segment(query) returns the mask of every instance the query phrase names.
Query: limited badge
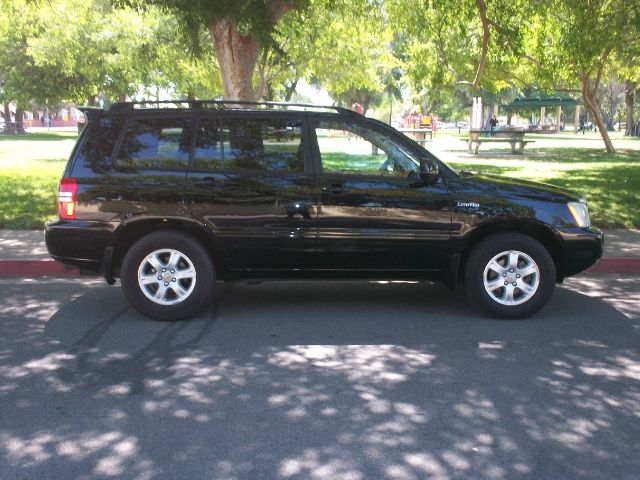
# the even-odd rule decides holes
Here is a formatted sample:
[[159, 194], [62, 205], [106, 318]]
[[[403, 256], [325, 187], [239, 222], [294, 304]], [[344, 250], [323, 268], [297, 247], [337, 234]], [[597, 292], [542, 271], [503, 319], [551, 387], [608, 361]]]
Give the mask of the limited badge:
[[473, 208], [479, 208], [480, 206], [480, 204], [479, 203], [471, 202], [457, 202], [457, 203], [456, 207]]

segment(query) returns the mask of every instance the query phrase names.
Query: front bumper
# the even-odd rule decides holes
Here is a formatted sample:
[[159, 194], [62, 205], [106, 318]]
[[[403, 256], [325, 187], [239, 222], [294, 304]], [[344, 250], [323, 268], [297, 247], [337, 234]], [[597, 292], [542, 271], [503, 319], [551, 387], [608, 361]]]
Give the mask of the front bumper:
[[561, 278], [567, 277], [577, 274], [586, 270], [592, 266], [602, 257], [604, 246], [604, 233], [598, 229], [593, 227], [587, 228], [580, 228], [560, 230], [562, 242], [562, 250], [558, 257], [561, 268]]

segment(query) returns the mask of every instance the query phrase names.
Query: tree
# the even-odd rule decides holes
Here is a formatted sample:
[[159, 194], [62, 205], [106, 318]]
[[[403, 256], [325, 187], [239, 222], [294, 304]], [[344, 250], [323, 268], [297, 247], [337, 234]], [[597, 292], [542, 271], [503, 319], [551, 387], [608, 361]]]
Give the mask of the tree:
[[523, 25], [532, 3], [518, 0], [496, 0], [488, 4], [481, 0], [452, 0], [437, 2], [430, 0], [389, 0], [385, 5], [389, 13], [390, 21], [396, 30], [407, 76], [418, 92], [422, 90], [432, 91], [444, 88], [451, 92], [463, 88], [471, 92], [485, 91], [496, 92], [510, 86], [517, 77], [518, 66], [525, 55]]
[[46, 2], [40, 6], [39, 12], [44, 28], [29, 38], [29, 52], [39, 66], [47, 66], [75, 80], [76, 89], [64, 92], [69, 100], [93, 104], [99, 95], [109, 101], [120, 100], [136, 96], [140, 91], [162, 88], [167, 88], [183, 92], [209, 89], [220, 91], [214, 80], [216, 62], [205, 65], [202, 59], [207, 57], [211, 61], [211, 51], [203, 50], [199, 58], [185, 51], [176, 19], [152, 7], [144, 12], [137, 12], [129, 8], [115, 9], [108, 0], [81, 1], [77, 0], [64, 0], [52, 5]]
[[0, 2], [0, 99], [3, 103], [5, 119], [8, 127], [11, 118], [9, 107], [10, 102], [16, 104], [15, 118], [16, 122], [15, 128], [11, 127], [7, 128], [8, 133], [23, 133], [22, 120], [24, 111], [32, 100], [42, 103], [56, 104], [64, 98], [64, 91], [59, 85], [65, 85], [71, 89], [77, 85], [75, 81], [56, 69], [46, 66], [38, 65], [28, 49], [29, 38], [33, 35], [43, 31], [44, 27], [39, 9], [36, 5], [25, 1], [15, 0]]
[[601, 96], [605, 102], [600, 102], [600, 107], [608, 130], [614, 130], [616, 119], [619, 119], [618, 112], [618, 105], [624, 96], [625, 88], [624, 82], [622, 84], [614, 73], [610, 73], [607, 77], [606, 82], [602, 82], [601, 92]]
[[536, 78], [549, 88], [562, 87], [569, 89], [579, 88], [585, 106], [598, 128], [608, 153], [614, 153], [615, 149], [608, 134], [597, 99], [602, 80], [608, 73], [614, 58], [625, 48], [631, 47], [635, 49], [640, 41], [640, 3], [623, 0], [598, 1], [566, 0], [543, 0], [539, 14], [530, 23], [529, 31], [534, 42], [531, 46], [540, 63], [535, 72]]
[[121, 3], [143, 7], [154, 5], [171, 12], [181, 19], [182, 25], [186, 32], [197, 36], [202, 28], [206, 28], [210, 35], [215, 51], [220, 72], [225, 99], [254, 100], [253, 76], [261, 47], [269, 37], [278, 21], [290, 10], [308, 5], [308, 0], [219, 0], [214, 2], [206, 0], [122, 0]]
[[636, 96], [637, 87], [637, 83], [631, 80], [626, 79], [625, 84], [625, 98], [626, 118], [625, 116], [626, 123], [625, 136], [640, 135], [640, 133], [635, 128], [635, 120], [634, 111]]
[[381, 96], [392, 78], [392, 71], [397, 63], [393, 54], [392, 35], [380, 1], [364, 0], [311, 0], [305, 9], [288, 11], [276, 26], [268, 42], [263, 45], [258, 66], [258, 77], [257, 81], [259, 97], [290, 99], [300, 78], [325, 89], [340, 103], [350, 105], [355, 101], [365, 105]]
[[624, 79], [625, 114], [626, 126], [625, 136], [635, 135], [639, 137], [640, 131], [636, 127], [634, 111], [637, 95], [637, 91], [640, 80], [640, 46], [637, 41], [636, 43], [625, 43], [618, 53], [616, 58], [617, 62], [616, 70], [621, 79]]

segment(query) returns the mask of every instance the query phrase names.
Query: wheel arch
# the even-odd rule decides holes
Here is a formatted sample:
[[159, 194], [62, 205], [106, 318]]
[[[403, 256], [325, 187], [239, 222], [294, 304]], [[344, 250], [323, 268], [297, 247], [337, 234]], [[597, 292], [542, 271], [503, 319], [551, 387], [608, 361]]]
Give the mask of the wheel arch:
[[205, 226], [195, 221], [180, 219], [163, 218], [161, 219], [145, 219], [129, 222], [117, 230], [113, 250], [112, 265], [113, 271], [115, 276], [119, 276], [122, 262], [127, 252], [131, 246], [141, 238], [148, 234], [159, 231], [168, 230], [172, 230], [189, 235], [201, 244], [210, 255], [220, 279], [224, 271], [224, 266], [221, 260], [221, 256], [216, 254], [221, 250], [219, 244], [214, 234]]
[[554, 262], [556, 270], [556, 281], [560, 282], [564, 279], [564, 274], [560, 257], [561, 251], [561, 240], [558, 234], [553, 231], [549, 226], [538, 222], [530, 221], [503, 221], [499, 222], [494, 222], [478, 226], [464, 238], [460, 251], [461, 256], [458, 272], [458, 280], [463, 277], [469, 255], [478, 244], [490, 236], [499, 233], [507, 233], [511, 232], [526, 235], [538, 241], [546, 248]]

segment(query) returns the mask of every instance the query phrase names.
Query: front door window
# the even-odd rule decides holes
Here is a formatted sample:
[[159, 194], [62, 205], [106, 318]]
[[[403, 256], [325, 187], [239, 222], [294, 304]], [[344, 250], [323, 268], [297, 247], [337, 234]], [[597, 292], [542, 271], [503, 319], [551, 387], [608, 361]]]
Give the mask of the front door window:
[[378, 175], [382, 176], [407, 177], [419, 171], [419, 161], [403, 147], [394, 142], [390, 138], [383, 134], [360, 125], [337, 121], [320, 121], [316, 129], [319, 150], [324, 173], [350, 175]]

